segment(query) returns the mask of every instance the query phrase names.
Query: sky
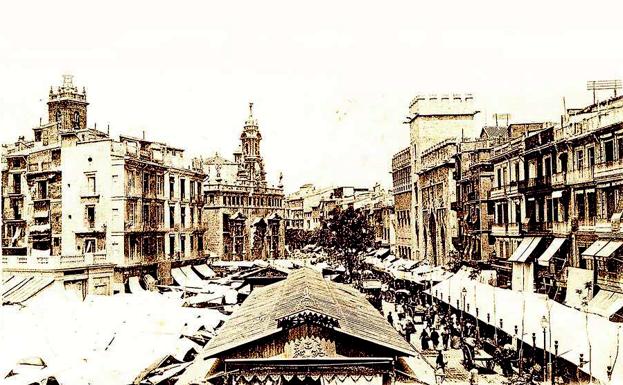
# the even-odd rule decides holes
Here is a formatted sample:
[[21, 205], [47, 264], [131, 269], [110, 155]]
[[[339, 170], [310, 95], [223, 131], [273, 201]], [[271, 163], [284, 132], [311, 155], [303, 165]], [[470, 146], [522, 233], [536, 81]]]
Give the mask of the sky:
[[284, 1], [120, 1], [93, 2], [60, 0], [11, 2], [0, 11], [0, 143], [15, 141], [19, 135], [33, 136], [31, 128], [47, 118], [45, 104], [50, 86], [60, 86], [63, 74], [74, 74], [74, 83], [87, 88], [89, 126], [110, 127], [110, 135], [139, 135], [186, 149], [190, 156], [219, 154], [232, 157], [252, 100], [263, 137], [261, 148], [270, 182], [275, 184], [281, 171], [287, 193], [303, 184], [371, 186], [377, 182], [391, 188], [391, 155], [409, 144], [408, 126], [403, 123], [411, 98], [420, 93], [473, 93], [479, 111], [476, 127], [492, 122], [492, 113], [510, 113], [513, 122], [559, 120], [564, 96], [568, 107], [585, 105], [593, 99], [586, 89], [586, 80], [623, 79], [623, 45], [622, 6], [618, 2], [524, 1], [515, 3], [502, 1], [322, 1], [306, 2]]

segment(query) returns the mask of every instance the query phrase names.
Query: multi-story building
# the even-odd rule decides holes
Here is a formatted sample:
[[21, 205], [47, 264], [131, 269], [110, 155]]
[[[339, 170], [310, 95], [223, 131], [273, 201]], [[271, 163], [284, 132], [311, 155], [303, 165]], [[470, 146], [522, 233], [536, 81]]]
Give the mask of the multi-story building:
[[412, 221], [412, 194], [413, 196], [412, 171], [411, 148], [408, 147], [395, 154], [392, 158], [392, 171], [394, 202], [394, 211], [396, 219], [396, 253], [398, 257], [410, 259], [416, 254], [412, 252], [412, 234], [414, 233], [415, 221]]
[[457, 180], [457, 201], [453, 206], [456, 211], [459, 228], [459, 238], [458, 242], [461, 261], [471, 261], [479, 264], [488, 263], [493, 249], [491, 242], [491, 225], [493, 221], [493, 205], [488, 201], [493, 179], [493, 166], [490, 160], [493, 145], [506, 138], [506, 130], [499, 130], [493, 127], [484, 127], [480, 137], [472, 140], [464, 139], [459, 143], [455, 176]]
[[34, 139], [28, 141], [21, 136], [16, 143], [2, 147], [2, 238], [3, 268], [9, 272], [38, 272], [55, 275], [77, 290], [110, 294], [114, 282], [124, 282], [128, 275], [150, 274], [168, 282], [171, 263], [204, 257], [211, 253], [228, 258], [234, 253], [250, 258], [249, 229], [253, 221], [255, 242], [251, 244], [261, 257], [282, 255], [284, 238], [282, 189], [267, 186], [259, 149], [260, 133], [251, 115], [241, 136], [242, 146], [232, 165], [234, 178], [224, 181], [221, 170], [226, 164], [216, 159], [187, 161], [183, 150], [162, 143], [126, 136], [114, 140], [105, 132], [87, 126], [87, 105], [86, 92], [75, 87], [71, 76], [65, 76], [63, 85], [50, 91], [48, 106], [49, 123], [33, 128]]

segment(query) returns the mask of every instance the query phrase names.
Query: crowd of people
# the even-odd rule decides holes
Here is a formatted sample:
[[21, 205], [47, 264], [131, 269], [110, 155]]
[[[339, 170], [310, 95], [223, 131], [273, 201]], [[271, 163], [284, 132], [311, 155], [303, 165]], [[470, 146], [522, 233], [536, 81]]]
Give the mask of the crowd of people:
[[[523, 368], [521, 381], [528, 383], [543, 379], [543, 371], [538, 359], [533, 352], [523, 350], [520, 358], [516, 340], [509, 336], [495, 332], [495, 339], [488, 327], [478, 324], [477, 320], [471, 316], [435, 300], [425, 293], [424, 287], [414, 283], [393, 279], [391, 275], [376, 271], [365, 270], [353, 274], [353, 284], [364, 291], [363, 280], [378, 280], [381, 288], [370, 290], [366, 293], [378, 301], [371, 301], [379, 304], [379, 310], [385, 313], [388, 321], [411, 343], [422, 352], [436, 352], [435, 365], [437, 370], [445, 373], [447, 361], [443, 353], [451, 349], [461, 349], [463, 358], [462, 363], [472, 378], [477, 371], [477, 357], [487, 356], [485, 360], [492, 360], [491, 367], [498, 364], [503, 375], [509, 378], [518, 378], [519, 367]], [[383, 303], [393, 305], [393, 311], [384, 311]], [[488, 349], [484, 348], [488, 341]], [[490, 354], [484, 351], [489, 350]]]

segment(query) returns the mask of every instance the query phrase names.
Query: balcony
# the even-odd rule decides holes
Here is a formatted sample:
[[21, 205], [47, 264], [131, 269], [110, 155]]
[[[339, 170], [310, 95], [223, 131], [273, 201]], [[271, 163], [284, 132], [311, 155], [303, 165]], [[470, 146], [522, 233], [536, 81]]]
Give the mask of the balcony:
[[597, 283], [602, 289], [606, 289], [615, 291], [620, 292], [623, 285], [623, 273], [619, 272], [612, 272], [599, 270], [597, 278]]
[[89, 253], [78, 255], [65, 255], [61, 256], [39, 255], [3, 255], [2, 260], [2, 265], [4, 269], [19, 270], [49, 270], [82, 267], [105, 264], [107, 263], [106, 252]]
[[594, 166], [594, 175], [595, 179], [607, 179], [616, 177], [620, 178], [623, 173], [623, 160], [619, 160], [617, 161], [612, 161], [599, 163]]
[[566, 185], [567, 181], [567, 174], [566, 172], [562, 172], [560, 173], [556, 173], [551, 176], [551, 185], [557, 187]]
[[551, 188], [551, 176], [547, 175], [548, 176], [533, 177], [526, 180], [519, 181], [518, 188], [520, 192], [532, 189], [536, 189]]
[[526, 227], [527, 232], [530, 233], [548, 233], [552, 231], [553, 226], [552, 222], [534, 222], [530, 221]]
[[570, 185], [583, 183], [592, 182], [594, 181], [594, 171], [592, 167], [584, 168], [578, 170], [574, 170], [567, 173], [567, 184], [571, 184]]
[[551, 230], [553, 234], [558, 235], [568, 235], [571, 233], [572, 227], [570, 221], [565, 221], [561, 222], [553, 222], [552, 225]]
[[516, 194], [518, 191], [518, 182], [514, 181], [513, 181], [509, 183], [511, 184], [504, 185], [497, 187], [492, 188], [489, 194], [490, 198], [492, 199], [496, 199], [504, 197], [508, 195]]
[[516, 223], [506, 223], [500, 224], [492, 223], [490, 227], [491, 231], [491, 235], [496, 236], [518, 236], [520, 233], [520, 224]]

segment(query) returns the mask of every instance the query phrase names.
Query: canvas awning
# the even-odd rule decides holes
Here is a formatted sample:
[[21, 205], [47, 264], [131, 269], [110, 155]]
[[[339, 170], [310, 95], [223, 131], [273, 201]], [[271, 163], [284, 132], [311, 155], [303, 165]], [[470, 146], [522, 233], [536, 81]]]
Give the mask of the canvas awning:
[[610, 241], [600, 250], [594, 255], [597, 257], [601, 257], [606, 258], [611, 256], [616, 250], [620, 248], [623, 243], [622, 241]]
[[540, 237], [528, 237], [524, 238], [518, 247], [513, 254], [509, 259], [510, 262], [525, 263], [532, 254], [540, 242], [542, 238]]
[[186, 266], [181, 267], [182, 271], [190, 281], [196, 282], [198, 281], [202, 281], [202, 280], [194, 271], [190, 265]]
[[582, 257], [586, 258], [587, 257], [593, 257], [609, 242], [606, 240], [597, 240], [587, 249], [582, 253]]
[[128, 284], [131, 293], [136, 294], [146, 291], [140, 286], [139, 277], [135, 276], [129, 277]]
[[623, 294], [618, 293], [602, 289], [595, 295], [591, 301], [589, 301], [587, 311], [591, 313], [597, 314], [607, 318], [609, 318], [614, 314], [618, 312], [623, 306]]
[[548, 247], [542, 255], [538, 259], [538, 264], [542, 266], [549, 266], [549, 263], [554, 254], [559, 250], [566, 240], [566, 238], [554, 238]]
[[390, 253], [390, 249], [388, 248], [380, 248], [376, 251], [376, 255], [375, 256], [379, 258], [383, 258], [389, 254]]
[[195, 265], [194, 268], [195, 270], [206, 279], [211, 278], [216, 276], [215, 272], [207, 265], [205, 264]]

